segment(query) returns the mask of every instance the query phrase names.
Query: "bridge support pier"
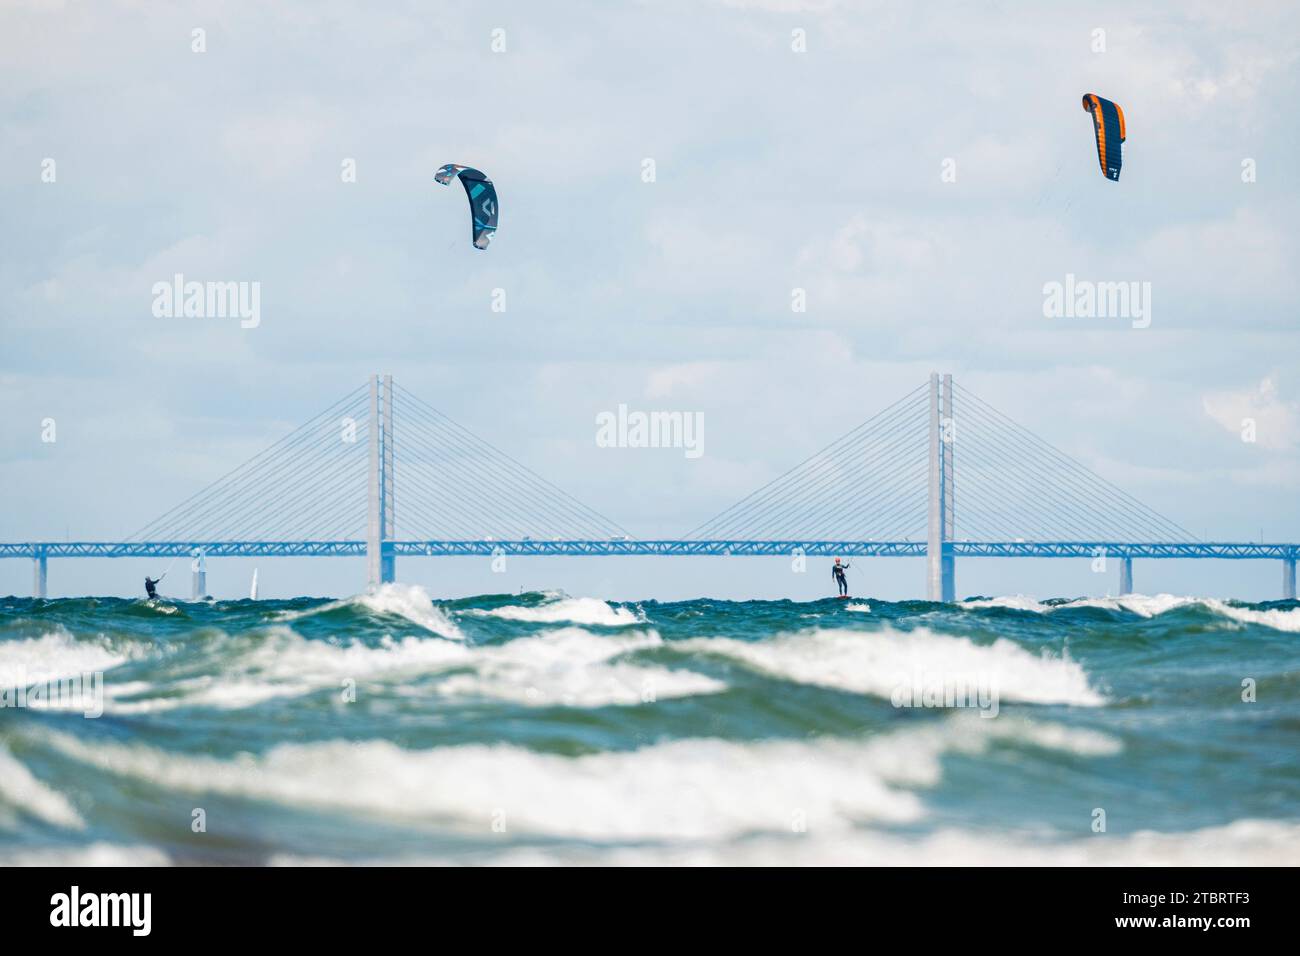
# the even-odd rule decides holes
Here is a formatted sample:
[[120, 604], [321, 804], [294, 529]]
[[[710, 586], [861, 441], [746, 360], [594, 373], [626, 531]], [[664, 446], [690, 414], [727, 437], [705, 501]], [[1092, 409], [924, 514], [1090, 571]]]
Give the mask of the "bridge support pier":
[[196, 601], [201, 600], [207, 596], [206, 579], [206, 562], [204, 553], [200, 551], [195, 554], [191, 565], [192, 579], [191, 600]]
[[33, 597], [41, 599], [47, 599], [47, 579], [48, 565], [47, 556], [44, 550], [40, 550], [33, 559], [33, 569], [34, 573], [33, 584]]
[[1119, 595], [1124, 596], [1133, 593], [1132, 574], [1132, 558], [1127, 556], [1120, 559], [1119, 583]]
[[1287, 600], [1294, 600], [1296, 596], [1296, 557], [1287, 557], [1282, 560], [1283, 579], [1282, 584], [1282, 599]]

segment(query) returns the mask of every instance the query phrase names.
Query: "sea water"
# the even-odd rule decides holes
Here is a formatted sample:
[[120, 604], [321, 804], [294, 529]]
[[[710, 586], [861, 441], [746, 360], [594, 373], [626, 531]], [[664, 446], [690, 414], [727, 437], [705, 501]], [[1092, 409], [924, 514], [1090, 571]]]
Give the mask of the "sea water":
[[[355, 598], [191, 603], [93, 598], [0, 601], [0, 864], [597, 863], [630, 864], [1300, 864], [1300, 605], [1168, 596], [1042, 601], [1010, 596], [945, 604], [870, 600], [618, 602], [548, 592], [435, 601], [419, 587], [392, 585]], [[60, 695], [80, 677], [81, 698]], [[16, 691], [44, 687], [34, 701]]]

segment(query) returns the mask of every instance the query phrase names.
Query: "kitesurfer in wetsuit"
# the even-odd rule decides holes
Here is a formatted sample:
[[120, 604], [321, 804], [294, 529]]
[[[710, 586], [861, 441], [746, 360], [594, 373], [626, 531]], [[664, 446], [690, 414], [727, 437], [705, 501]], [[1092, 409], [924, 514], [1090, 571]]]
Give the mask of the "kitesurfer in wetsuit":
[[847, 564], [841, 564], [841, 558], [834, 558], [834, 565], [832, 571], [833, 577], [838, 587], [840, 596], [848, 596], [848, 591], [847, 580], [844, 571], [851, 566]]
[[165, 577], [165, 574], [158, 579], [154, 580], [146, 576], [145, 581], [145, 588], [149, 599], [157, 599], [156, 585]]

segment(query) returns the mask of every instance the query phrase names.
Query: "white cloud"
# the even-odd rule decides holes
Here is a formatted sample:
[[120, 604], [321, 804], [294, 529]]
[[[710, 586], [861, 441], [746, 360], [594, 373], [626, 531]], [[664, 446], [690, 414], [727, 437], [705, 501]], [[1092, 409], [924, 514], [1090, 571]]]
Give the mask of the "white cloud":
[[1300, 424], [1300, 402], [1286, 401], [1278, 395], [1276, 371], [1257, 385], [1237, 390], [1211, 392], [1203, 396], [1202, 405], [1205, 412], [1211, 419], [1227, 431], [1241, 436], [1248, 420], [1253, 421], [1257, 444], [1268, 449], [1289, 449], [1296, 445], [1296, 432]]
[[645, 388], [645, 398], [650, 399], [669, 399], [683, 391], [688, 391], [717, 382], [726, 368], [722, 362], [692, 362], [657, 368], [650, 371]]
[[822, 13], [830, 11], [839, 6], [838, 0], [720, 0], [723, 6], [734, 9], [758, 10], [770, 13]]

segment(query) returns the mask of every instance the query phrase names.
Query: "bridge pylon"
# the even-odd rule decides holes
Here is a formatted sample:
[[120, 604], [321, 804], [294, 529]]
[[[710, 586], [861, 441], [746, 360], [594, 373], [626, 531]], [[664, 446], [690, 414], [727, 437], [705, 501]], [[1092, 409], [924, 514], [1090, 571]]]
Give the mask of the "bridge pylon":
[[395, 581], [395, 555], [393, 544], [395, 533], [394, 508], [394, 474], [393, 389], [392, 375], [382, 376], [372, 375], [370, 381], [370, 406], [368, 436], [369, 446], [369, 483], [366, 544], [368, 584], [372, 586]]
[[1124, 556], [1120, 558], [1119, 582], [1119, 596], [1126, 596], [1133, 593], [1133, 579], [1132, 560], [1131, 556]]
[[953, 387], [951, 374], [931, 373], [929, 385], [929, 455], [928, 486], [929, 500], [927, 530], [927, 600], [949, 602], [955, 601], [955, 559], [952, 547], [955, 531], [953, 446], [955, 437], [955, 424], [953, 416]]
[[48, 567], [48, 556], [45, 548], [37, 546], [33, 559], [33, 596], [43, 600], [47, 598]]
[[206, 572], [206, 556], [202, 550], [195, 550], [191, 564], [192, 583], [191, 596], [192, 601], [199, 601], [207, 597]]

